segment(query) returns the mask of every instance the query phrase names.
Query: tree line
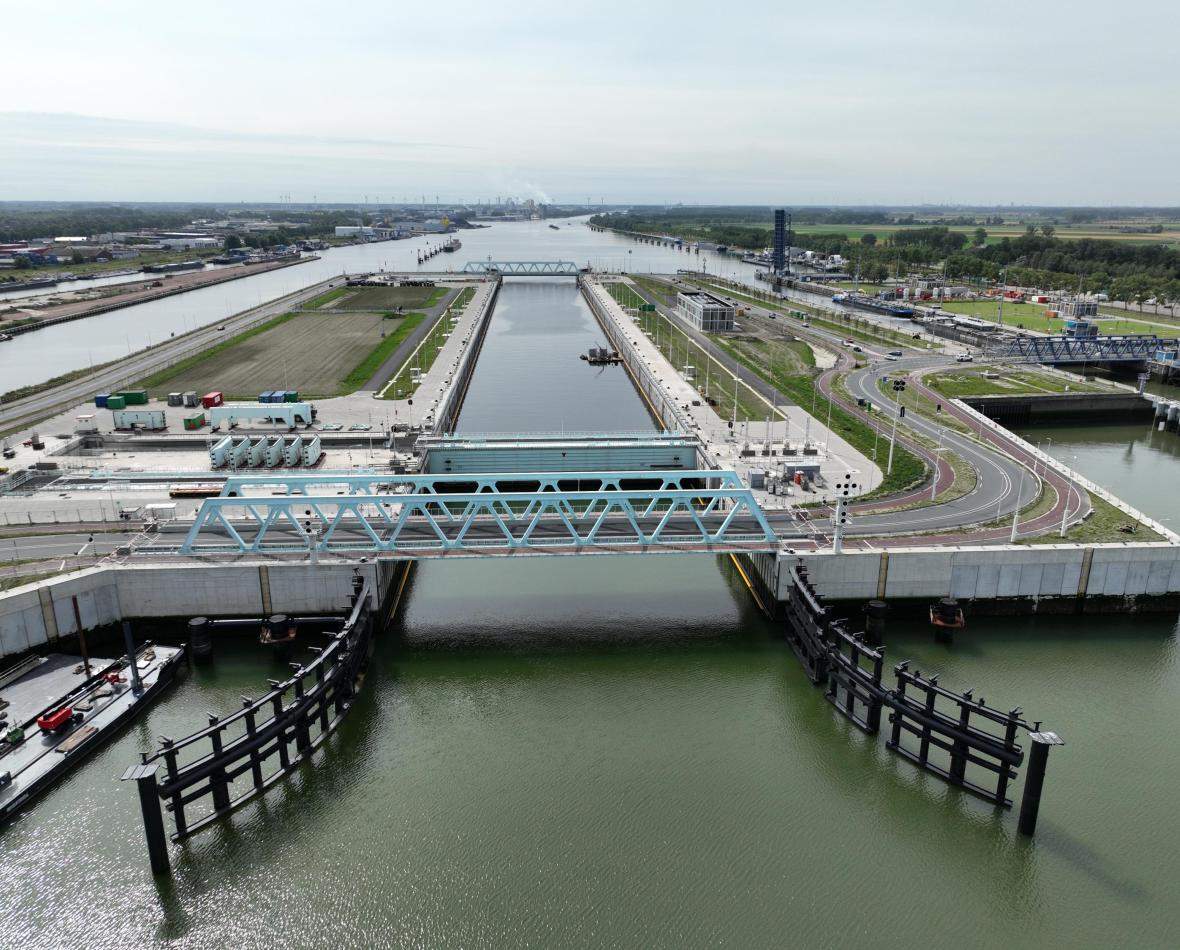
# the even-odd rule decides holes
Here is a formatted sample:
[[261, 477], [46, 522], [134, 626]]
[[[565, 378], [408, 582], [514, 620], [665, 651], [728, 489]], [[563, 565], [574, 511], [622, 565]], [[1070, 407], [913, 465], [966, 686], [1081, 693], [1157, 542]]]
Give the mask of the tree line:
[[[945, 274], [949, 280], [997, 280], [1004, 276], [1009, 283], [1055, 290], [1080, 290], [1090, 293], [1107, 293], [1112, 299], [1141, 302], [1152, 298], [1180, 302], [1180, 251], [1165, 245], [1089, 238], [1065, 240], [1056, 236], [1056, 228], [1048, 222], [1040, 226], [1029, 224], [1022, 235], [989, 242], [986, 227], [978, 226], [971, 234], [944, 226], [912, 227], [879, 236], [869, 231], [853, 238], [844, 233], [793, 233], [792, 244], [828, 256], [840, 254], [870, 282], [897, 276], [919, 269]], [[595, 216], [590, 223], [631, 231], [670, 235], [758, 251], [772, 245], [773, 227], [726, 222], [715, 216], [609, 214]]]

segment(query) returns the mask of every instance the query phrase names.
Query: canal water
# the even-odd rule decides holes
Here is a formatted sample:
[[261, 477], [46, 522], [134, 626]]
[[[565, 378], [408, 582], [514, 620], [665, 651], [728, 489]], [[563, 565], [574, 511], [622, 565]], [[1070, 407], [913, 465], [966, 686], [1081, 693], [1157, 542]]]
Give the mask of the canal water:
[[109, 313], [24, 334], [0, 346], [0, 393], [37, 383], [68, 372], [114, 360], [173, 335], [213, 323], [235, 313], [334, 276], [378, 269], [409, 271], [460, 270], [467, 261], [508, 260], [566, 260], [594, 268], [640, 272], [667, 272], [682, 268], [702, 268], [737, 279], [753, 280], [754, 268], [733, 257], [720, 258], [707, 252], [697, 254], [633, 241], [613, 234], [592, 232], [583, 218], [560, 220], [556, 231], [544, 221], [508, 222], [458, 233], [463, 245], [457, 252], [440, 254], [420, 266], [416, 263], [419, 252], [442, 242], [438, 236], [339, 247], [322, 252], [316, 260], [117, 310]]
[[[1015, 817], [948, 789], [857, 733], [821, 698], [724, 558], [669, 556], [431, 562], [415, 569], [394, 628], [382, 633], [359, 703], [313, 764], [238, 815], [174, 850], [175, 877], [160, 884], [150, 878], [135, 794], [115, 779], [159, 735], [179, 736], [200, 725], [207, 710], [229, 710], [283, 671], [249, 642], [220, 643], [214, 665], [194, 670], [137, 724], [0, 836], [0, 944], [17, 946], [652, 947], [1175, 946], [1179, 921], [1173, 803], [1180, 774], [1180, 651], [1173, 619], [1128, 617], [977, 620], [949, 646], [935, 645], [923, 625], [891, 624], [887, 652], [1005, 709], [1018, 704], [1068, 741], [1051, 756], [1039, 832], [1032, 842], [1015, 835]], [[600, 373], [575, 359], [595, 330], [571, 283], [506, 283], [460, 422], [465, 430], [641, 429], [651, 424], [619, 367]], [[1177, 460], [1153, 456], [1156, 482], [1176, 483]]]

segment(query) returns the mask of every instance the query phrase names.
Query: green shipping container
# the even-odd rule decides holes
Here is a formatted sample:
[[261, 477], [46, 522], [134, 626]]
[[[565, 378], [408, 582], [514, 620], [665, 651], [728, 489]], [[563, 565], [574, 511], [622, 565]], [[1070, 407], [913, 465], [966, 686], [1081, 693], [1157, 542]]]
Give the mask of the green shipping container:
[[284, 395], [284, 401], [288, 403], [300, 402], [298, 391], [291, 391], [287, 390]]
[[119, 394], [110, 395], [107, 400], [107, 408], [112, 410], [119, 409], [124, 409], [126, 406], [126, 401], [123, 395]]
[[202, 428], [205, 424], [205, 414], [201, 412], [184, 417], [183, 422], [183, 426], [185, 430], [194, 431]]
[[124, 397], [126, 405], [146, 405], [148, 402], [147, 390], [139, 389], [141, 390], [134, 390], [120, 391], [119, 395]]

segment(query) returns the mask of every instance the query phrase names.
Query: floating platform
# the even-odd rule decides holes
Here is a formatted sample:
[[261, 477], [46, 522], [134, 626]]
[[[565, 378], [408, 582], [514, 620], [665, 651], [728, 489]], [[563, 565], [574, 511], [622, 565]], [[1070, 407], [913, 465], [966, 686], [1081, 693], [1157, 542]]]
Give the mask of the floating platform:
[[0, 715], [5, 717], [0, 726], [0, 827], [35, 797], [72, 770], [144, 709], [171, 681], [184, 649], [145, 643], [136, 652], [136, 663], [141, 689], [136, 692], [126, 657], [115, 660], [91, 658], [88, 669], [81, 656], [53, 655], [43, 658], [32, 657], [6, 674], [0, 674]]

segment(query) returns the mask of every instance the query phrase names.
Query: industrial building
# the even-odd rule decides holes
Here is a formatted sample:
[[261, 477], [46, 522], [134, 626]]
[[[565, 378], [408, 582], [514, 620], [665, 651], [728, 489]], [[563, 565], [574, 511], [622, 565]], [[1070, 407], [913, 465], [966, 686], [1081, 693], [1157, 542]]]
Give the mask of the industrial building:
[[734, 330], [735, 307], [718, 297], [704, 291], [681, 291], [677, 298], [677, 313], [696, 329], [705, 332], [725, 332]]

